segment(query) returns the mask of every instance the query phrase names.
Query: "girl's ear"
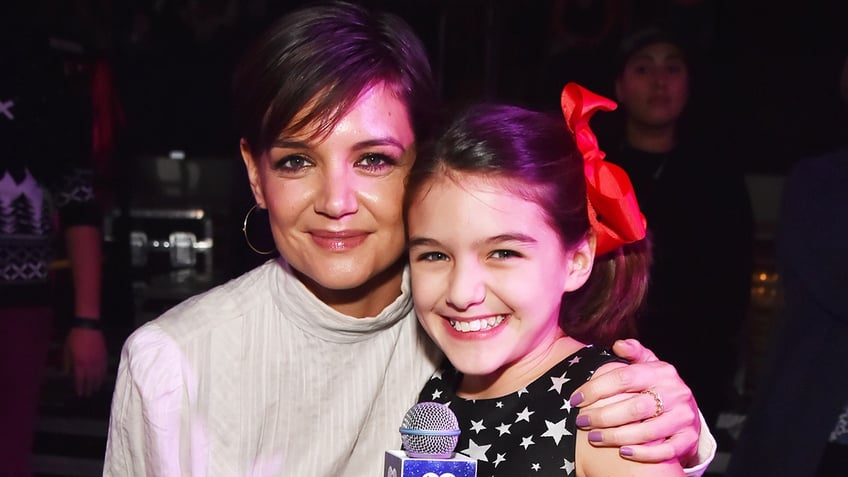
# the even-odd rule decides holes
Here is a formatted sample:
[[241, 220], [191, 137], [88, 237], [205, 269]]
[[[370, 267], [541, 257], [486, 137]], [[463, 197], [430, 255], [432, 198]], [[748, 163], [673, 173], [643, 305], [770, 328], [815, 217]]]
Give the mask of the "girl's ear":
[[261, 157], [254, 157], [252, 153], [249, 145], [243, 137], [240, 141], [240, 152], [248, 174], [249, 181], [257, 206], [261, 208], [266, 208], [259, 172]]
[[571, 292], [577, 290], [585, 284], [591, 273], [593, 266], [595, 255], [596, 240], [594, 234], [590, 234], [587, 238], [583, 240], [570, 249], [569, 257], [565, 265], [568, 270], [563, 292]]

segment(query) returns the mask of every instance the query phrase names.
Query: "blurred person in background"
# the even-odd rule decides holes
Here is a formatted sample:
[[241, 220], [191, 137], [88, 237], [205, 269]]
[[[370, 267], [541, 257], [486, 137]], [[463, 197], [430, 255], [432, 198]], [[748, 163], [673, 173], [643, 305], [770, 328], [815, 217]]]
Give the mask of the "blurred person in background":
[[[769, 357], [753, 400], [739, 441], [733, 451], [726, 475], [735, 477], [792, 475], [797, 476], [833, 477], [848, 475], [848, 379], [844, 370], [848, 359], [848, 246], [848, 144], [829, 153], [804, 159], [794, 166], [786, 180], [777, 239], [777, 261], [785, 303], [782, 325], [773, 336]], [[844, 103], [848, 105], [848, 56], [842, 66], [839, 89]]]
[[106, 350], [100, 322], [101, 249], [100, 212], [95, 200], [91, 159], [91, 106], [85, 79], [78, 76], [74, 43], [50, 36], [36, 20], [37, 3], [12, 2], [1, 7], [2, 17], [9, 19], [0, 33], [0, 212], [0, 389], [0, 476], [30, 476], [30, 457], [43, 373], [47, 363], [58, 293], [54, 293], [50, 265], [63, 251], [68, 258], [73, 289], [73, 317], [66, 340], [67, 358], [78, 395], [89, 396], [100, 387], [106, 371]]
[[654, 245], [654, 260], [646, 307], [638, 325], [640, 339], [663, 359], [672, 363], [690, 386], [709, 425], [714, 427], [719, 413], [732, 405], [734, 375], [737, 370], [737, 350], [735, 340], [747, 313], [753, 258], [753, 216], [741, 166], [728, 151], [721, 147], [722, 124], [711, 124], [707, 130], [688, 128], [687, 117], [694, 76], [693, 61], [683, 41], [664, 28], [647, 27], [629, 34], [622, 42], [616, 61], [615, 94], [619, 103], [623, 125], [619, 146], [608, 148], [608, 160], [621, 166], [628, 172], [645, 215]]

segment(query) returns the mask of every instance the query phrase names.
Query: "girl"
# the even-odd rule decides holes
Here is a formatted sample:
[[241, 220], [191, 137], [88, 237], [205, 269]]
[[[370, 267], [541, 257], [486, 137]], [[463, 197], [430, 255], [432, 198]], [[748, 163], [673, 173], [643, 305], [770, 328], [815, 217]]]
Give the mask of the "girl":
[[[684, 475], [678, 461], [644, 464], [622, 459], [614, 449], [592, 447], [589, 442], [594, 436], [576, 428], [576, 409], [571, 408], [567, 396], [596, 371], [626, 366], [603, 348], [633, 328], [632, 318], [646, 289], [650, 254], [643, 221], [625, 174], [604, 162], [586, 122], [596, 108], [610, 108], [612, 103], [570, 83], [564, 91], [564, 111], [582, 147], [577, 145], [563, 120], [515, 107], [488, 105], [471, 108], [454, 121], [434, 144], [430, 162], [420, 161], [413, 169], [408, 187], [408, 229], [413, 298], [419, 321], [451, 362], [434, 375], [418, 399], [448, 403], [456, 413], [463, 431], [457, 450], [479, 460], [478, 474], [507, 476]], [[663, 404], [658, 394], [648, 391], [656, 400], [656, 416], [663, 412]]]

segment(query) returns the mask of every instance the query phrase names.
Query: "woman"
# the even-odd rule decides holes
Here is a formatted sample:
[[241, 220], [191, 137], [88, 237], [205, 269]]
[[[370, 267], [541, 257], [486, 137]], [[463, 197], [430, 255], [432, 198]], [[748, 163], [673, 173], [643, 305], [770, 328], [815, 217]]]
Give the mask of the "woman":
[[[297, 10], [276, 23], [242, 62], [235, 76], [236, 120], [241, 130], [241, 149], [258, 209], [266, 209], [280, 257], [230, 282], [187, 301], [137, 330], [124, 345], [113, 404], [105, 466], [105, 475], [378, 475], [384, 450], [399, 446], [398, 425], [441, 357], [417, 323], [413, 314], [406, 269], [402, 201], [405, 178], [415, 158], [415, 139], [426, 137], [438, 103], [429, 66], [422, 44], [406, 24], [392, 15], [372, 14], [357, 6], [340, 3]], [[623, 429], [641, 441], [644, 431], [684, 437], [636, 456], [691, 455], [698, 426], [687, 387], [676, 378], [657, 387], [669, 399], [668, 412], [654, 421]], [[629, 413], [626, 404], [606, 414], [590, 414], [592, 421], [620, 423], [648, 418], [653, 412]], [[647, 369], [628, 375], [640, 391], [658, 378]], [[583, 390], [586, 403], [606, 393], [617, 377], [609, 377], [599, 388]], [[632, 404], [654, 402], [640, 395]], [[618, 445], [615, 435], [606, 441]]]

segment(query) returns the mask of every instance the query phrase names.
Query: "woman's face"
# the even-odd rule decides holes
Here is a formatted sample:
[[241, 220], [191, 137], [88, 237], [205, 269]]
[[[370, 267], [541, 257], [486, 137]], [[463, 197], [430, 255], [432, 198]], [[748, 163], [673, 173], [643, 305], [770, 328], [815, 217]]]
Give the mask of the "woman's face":
[[630, 119], [650, 127], [662, 127], [674, 124], [681, 114], [688, 100], [688, 70], [681, 50], [677, 46], [667, 43], [654, 43], [637, 50], [626, 63], [623, 71], [616, 83], [616, 95]]
[[406, 178], [415, 158], [414, 137], [406, 106], [385, 85], [379, 84], [367, 89], [355, 104], [326, 135], [311, 139], [310, 130], [279, 138], [275, 145], [259, 157], [252, 157], [246, 144], [242, 141], [242, 152], [257, 205], [268, 208], [271, 227], [276, 246], [286, 260], [300, 275], [305, 284], [322, 300], [339, 310], [355, 316], [372, 316], [397, 297], [400, 290], [400, 272], [390, 280], [392, 285], [372, 293], [384, 293], [385, 297], [370, 297], [371, 309], [343, 308], [350, 290], [364, 285], [397, 262], [405, 247], [405, 234], [402, 216], [402, 200]]

